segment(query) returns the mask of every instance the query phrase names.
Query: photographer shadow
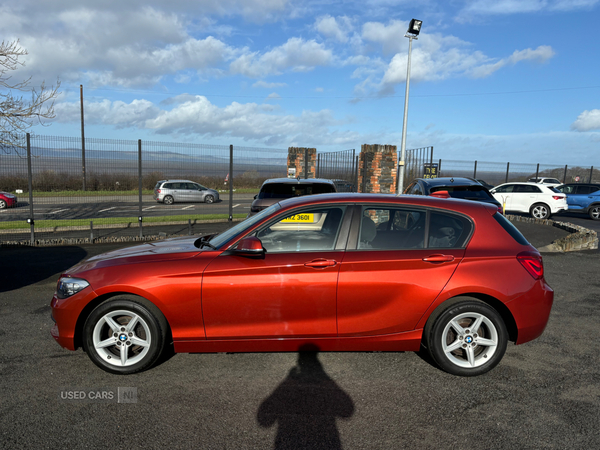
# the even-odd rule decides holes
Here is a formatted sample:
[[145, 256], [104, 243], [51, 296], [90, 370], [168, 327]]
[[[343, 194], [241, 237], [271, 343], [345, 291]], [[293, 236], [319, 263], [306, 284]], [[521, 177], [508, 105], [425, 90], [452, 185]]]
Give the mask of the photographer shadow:
[[273, 449], [342, 449], [340, 437], [336, 424], [337, 418], [348, 419], [354, 414], [354, 405], [351, 397], [328, 376], [318, 358], [318, 346], [307, 344], [299, 348], [297, 365], [291, 369], [287, 377], [260, 406], [257, 415], [259, 425], [266, 428], [277, 424], [278, 428]]

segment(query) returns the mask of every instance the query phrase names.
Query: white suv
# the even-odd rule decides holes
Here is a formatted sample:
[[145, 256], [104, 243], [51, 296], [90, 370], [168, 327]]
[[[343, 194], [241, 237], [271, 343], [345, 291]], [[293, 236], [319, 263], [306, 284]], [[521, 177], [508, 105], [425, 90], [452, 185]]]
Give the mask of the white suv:
[[568, 209], [566, 195], [560, 192], [552, 186], [536, 183], [528, 182], [514, 182], [499, 185], [490, 191], [495, 199], [499, 201], [503, 206], [505, 211], [513, 212], [528, 213], [533, 217], [537, 219], [548, 219], [551, 215]]

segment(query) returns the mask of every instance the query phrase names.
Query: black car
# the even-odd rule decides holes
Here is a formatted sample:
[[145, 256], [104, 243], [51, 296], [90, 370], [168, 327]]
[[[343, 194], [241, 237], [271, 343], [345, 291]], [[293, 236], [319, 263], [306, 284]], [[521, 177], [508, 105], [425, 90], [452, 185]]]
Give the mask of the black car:
[[439, 178], [418, 178], [412, 181], [404, 191], [404, 194], [413, 195], [431, 195], [436, 193], [447, 192], [449, 196], [453, 198], [471, 200], [494, 204], [497, 206], [499, 212], [502, 212], [502, 206], [491, 194], [488, 189], [476, 180], [468, 178], [458, 177], [443, 177]]

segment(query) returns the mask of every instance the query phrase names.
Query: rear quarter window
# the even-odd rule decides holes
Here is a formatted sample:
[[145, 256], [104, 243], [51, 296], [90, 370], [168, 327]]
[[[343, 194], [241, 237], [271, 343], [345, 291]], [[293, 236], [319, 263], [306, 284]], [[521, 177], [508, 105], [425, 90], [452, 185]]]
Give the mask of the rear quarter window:
[[517, 228], [505, 217], [501, 213], [496, 213], [493, 217], [516, 242], [522, 245], [530, 245], [530, 244]]

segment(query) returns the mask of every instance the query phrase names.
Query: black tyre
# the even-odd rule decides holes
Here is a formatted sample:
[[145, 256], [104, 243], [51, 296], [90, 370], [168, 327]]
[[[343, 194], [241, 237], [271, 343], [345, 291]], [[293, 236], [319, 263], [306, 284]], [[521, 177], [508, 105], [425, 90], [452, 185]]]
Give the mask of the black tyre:
[[7, 203], [3, 200], [0, 200], [0, 209], [5, 209], [7, 207]]
[[205, 200], [204, 198], [205, 203], [214, 203], [214, 196], [210, 195], [205, 196]]
[[600, 220], [600, 205], [594, 205], [590, 207], [588, 211], [589, 217], [594, 220]]
[[441, 305], [430, 317], [424, 331], [424, 340], [429, 353], [439, 367], [450, 374], [462, 376], [474, 376], [484, 374], [496, 366], [502, 358], [506, 350], [508, 339], [508, 334], [505, 324], [497, 311], [485, 303], [468, 297], [461, 297]]
[[551, 215], [551, 211], [548, 205], [541, 203], [535, 203], [530, 209], [530, 214], [533, 218], [540, 219], [549, 219]]
[[168, 195], [164, 197], [163, 202], [164, 204], [169, 205], [173, 204], [174, 202], [174, 198], [172, 196]]
[[87, 318], [83, 330], [83, 346], [90, 359], [99, 367], [108, 372], [116, 374], [131, 374], [145, 370], [153, 366], [161, 355], [165, 347], [168, 325], [166, 320], [158, 308], [143, 298], [132, 296], [121, 296], [110, 299], [96, 307]]

